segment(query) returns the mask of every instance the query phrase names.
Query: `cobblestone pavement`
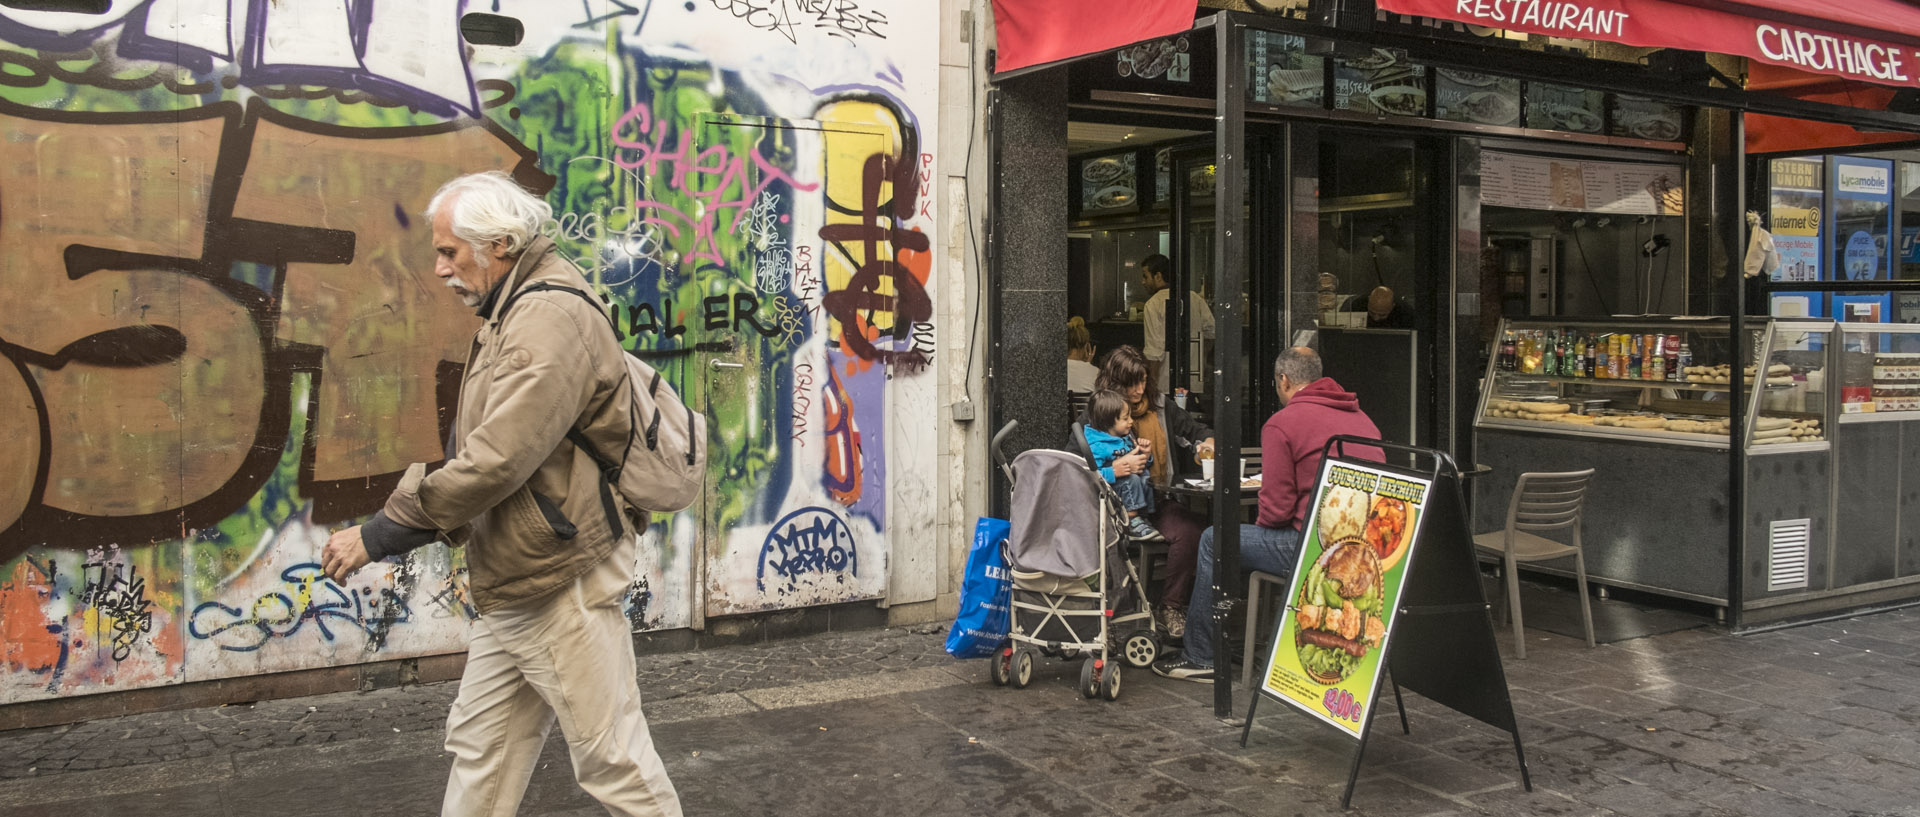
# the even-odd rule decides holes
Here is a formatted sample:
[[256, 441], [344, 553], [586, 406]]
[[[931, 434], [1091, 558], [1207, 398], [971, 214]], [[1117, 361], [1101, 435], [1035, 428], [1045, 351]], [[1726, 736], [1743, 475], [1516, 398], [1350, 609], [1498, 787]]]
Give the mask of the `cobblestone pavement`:
[[[0, 732], [0, 779], [129, 766], [297, 746], [312, 746], [412, 732], [439, 732], [457, 690], [457, 683], [438, 683], [364, 693], [350, 692], [183, 711], [144, 714], [42, 729]], [[942, 651], [943, 636], [892, 629], [851, 633], [824, 634], [751, 646], [637, 657], [639, 683], [649, 705], [686, 697], [734, 693], [956, 663]]]
[[[982, 663], [952, 661], [939, 652], [940, 635], [884, 630], [643, 658], [640, 682], [657, 743], [692, 815], [952, 814], [1336, 815], [1351, 743], [1283, 706], [1263, 705], [1247, 749], [1238, 747], [1239, 728], [1211, 717], [1211, 688], [1129, 670], [1120, 702], [1084, 701], [1075, 691], [1078, 663], [1044, 660], [1033, 687], [1017, 691], [988, 685]], [[1510, 737], [1416, 696], [1406, 700], [1412, 735], [1399, 734], [1390, 696], [1381, 704], [1355, 796], [1353, 816], [1433, 815], [1920, 817], [1920, 611], [1897, 611], [1739, 638], [1704, 628], [1590, 648], [1575, 640], [1530, 630], [1527, 660], [1506, 662], [1536, 790], [1522, 791]], [[454, 683], [151, 715], [0, 735], [0, 815], [251, 814], [269, 808], [318, 815], [434, 814], [447, 769], [439, 734]], [[576, 787], [558, 734], [549, 743], [520, 813], [574, 817], [603, 813]]]

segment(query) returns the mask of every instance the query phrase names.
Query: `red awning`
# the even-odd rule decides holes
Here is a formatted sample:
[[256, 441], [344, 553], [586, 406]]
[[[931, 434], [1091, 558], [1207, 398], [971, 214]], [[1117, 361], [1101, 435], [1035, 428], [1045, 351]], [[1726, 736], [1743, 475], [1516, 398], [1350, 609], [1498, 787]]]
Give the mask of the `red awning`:
[[995, 70], [1002, 73], [1103, 51], [1136, 42], [1186, 31], [1193, 26], [1198, 0], [993, 0], [997, 51]]
[[1920, 8], [1898, 0], [1847, 0], [1843, 2], [1788, 2], [1784, 0], [1747, 0], [1743, 2], [1711, 2], [1707, 0], [1377, 0], [1377, 8], [1387, 12], [1457, 21], [1473, 25], [1559, 37], [1616, 42], [1626, 45], [1722, 53], [1798, 70], [1896, 86], [1920, 86]]
[[[1844, 124], [1748, 113], [1744, 115], [1746, 151], [1751, 154], [1791, 152], [1836, 151], [1876, 144], [1916, 141], [1916, 134], [1868, 131]], [[1780, 95], [1805, 101], [1818, 102], [1869, 110], [1886, 110], [1897, 92], [1890, 88], [1762, 64], [1753, 64], [1747, 80], [1747, 90]]]

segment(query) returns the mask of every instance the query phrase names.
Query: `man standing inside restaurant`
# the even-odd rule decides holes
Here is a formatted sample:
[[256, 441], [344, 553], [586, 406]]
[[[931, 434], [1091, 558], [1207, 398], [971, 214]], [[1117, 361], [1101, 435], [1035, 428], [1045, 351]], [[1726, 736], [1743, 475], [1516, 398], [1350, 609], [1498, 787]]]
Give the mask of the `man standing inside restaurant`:
[[[1379, 440], [1378, 427], [1361, 411], [1356, 397], [1322, 374], [1321, 360], [1311, 348], [1295, 347], [1285, 351], [1274, 361], [1275, 388], [1282, 406], [1264, 425], [1261, 433], [1262, 481], [1258, 496], [1257, 524], [1240, 526], [1240, 568], [1291, 578], [1302, 545], [1304, 525], [1313, 499], [1327, 439], [1340, 434]], [[1217, 660], [1213, 653], [1214, 552], [1215, 529], [1210, 528], [1202, 535], [1197, 559], [1195, 584], [1189, 604], [1183, 653], [1155, 663], [1153, 670], [1162, 676], [1202, 682], [1212, 682]], [[1347, 454], [1378, 461], [1384, 457], [1379, 448], [1354, 446], [1347, 449]]]
[[[1140, 263], [1142, 284], [1150, 295], [1143, 308], [1144, 333], [1142, 351], [1149, 368], [1149, 392], [1157, 406], [1170, 391], [1170, 359], [1166, 340], [1167, 318], [1171, 289], [1171, 262], [1167, 256], [1155, 253], [1146, 257]], [[1191, 291], [1185, 302], [1189, 311], [1189, 338], [1194, 341], [1214, 337], [1214, 317], [1203, 298]], [[1197, 356], [1193, 365], [1200, 365]]]
[[466, 366], [448, 460], [432, 474], [415, 464], [371, 522], [333, 534], [321, 559], [326, 574], [338, 583], [369, 561], [407, 552], [442, 536], [466, 548], [472, 596], [480, 615], [471, 625], [467, 664], [447, 724], [446, 749], [454, 755], [441, 813], [450, 817], [515, 814], [550, 729], [559, 720], [579, 785], [615, 815], [680, 815], [682, 810], [642, 715], [629, 627], [621, 608], [637, 541], [618, 519], [626, 511], [603, 504], [599, 467], [566, 437], [576, 427], [605, 450], [620, 450], [630, 425], [617, 390], [626, 389], [624, 354], [605, 317], [584, 297], [561, 291], [530, 291], [529, 284], [589, 289], [584, 277], [538, 231], [552, 210], [501, 172], [458, 177], [439, 189], [428, 207], [438, 278], [483, 319]]

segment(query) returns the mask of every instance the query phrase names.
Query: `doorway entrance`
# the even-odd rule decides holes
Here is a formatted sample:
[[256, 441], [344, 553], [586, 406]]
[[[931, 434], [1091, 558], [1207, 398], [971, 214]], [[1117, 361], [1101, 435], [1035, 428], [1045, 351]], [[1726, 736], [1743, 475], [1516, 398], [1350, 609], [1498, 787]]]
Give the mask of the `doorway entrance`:
[[1446, 139], [1327, 128], [1317, 136], [1317, 271], [1314, 295], [1319, 312], [1319, 344], [1327, 374], [1356, 395], [1387, 441], [1426, 446], [1445, 443], [1439, 424], [1445, 422], [1435, 375], [1443, 364], [1436, 355], [1447, 327], [1451, 266], [1446, 259], [1447, 198], [1438, 181], [1447, 144]]

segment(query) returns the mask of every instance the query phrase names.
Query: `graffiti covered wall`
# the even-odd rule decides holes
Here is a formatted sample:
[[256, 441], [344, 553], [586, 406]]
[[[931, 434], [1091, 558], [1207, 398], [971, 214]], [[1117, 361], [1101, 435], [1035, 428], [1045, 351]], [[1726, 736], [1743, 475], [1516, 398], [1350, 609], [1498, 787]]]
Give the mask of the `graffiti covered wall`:
[[[710, 416], [710, 472], [703, 502], [646, 529], [627, 605], [636, 630], [695, 626], [703, 617], [881, 597], [887, 592], [890, 554], [905, 542], [933, 543], [935, 157], [927, 144], [937, 106], [936, 4], [904, 0], [414, 0], [115, 0], [104, 15], [0, 10], [0, 417], [0, 703], [458, 651], [470, 616], [462, 554], [438, 544], [333, 584], [316, 565], [328, 532], [371, 514], [410, 463], [440, 460], [475, 316], [434, 279], [424, 205], [442, 181], [462, 173], [499, 168], [547, 197], [556, 213], [546, 232], [612, 302], [615, 331]], [[516, 45], [473, 45], [462, 38], [462, 13], [510, 16], [525, 28]]]

